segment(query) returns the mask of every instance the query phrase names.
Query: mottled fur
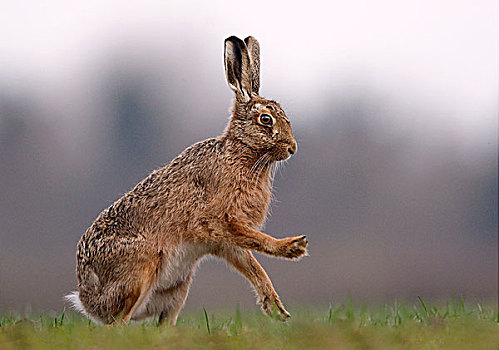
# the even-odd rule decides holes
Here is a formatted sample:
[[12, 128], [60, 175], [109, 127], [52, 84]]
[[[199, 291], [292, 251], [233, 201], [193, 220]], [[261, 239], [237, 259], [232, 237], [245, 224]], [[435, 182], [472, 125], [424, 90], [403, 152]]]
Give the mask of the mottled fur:
[[[305, 236], [277, 239], [258, 231], [265, 221], [271, 197], [271, 167], [277, 162], [288, 158], [297, 148], [288, 119], [278, 103], [258, 96], [260, 75], [259, 44], [250, 36], [243, 41], [233, 36], [225, 40], [225, 64], [228, 83], [235, 93], [235, 102], [230, 122], [222, 135], [192, 145], [165, 167], [156, 170], [108, 208], [103, 211], [81, 238], [77, 247], [77, 268], [78, 292], [67, 296], [72, 302], [91, 318], [105, 323], [124, 322], [158, 315], [160, 323], [166, 320], [174, 324], [187, 296], [194, 271], [201, 257], [210, 254], [224, 259], [248, 279], [255, 289], [263, 310], [270, 314], [274, 308], [283, 320], [289, 317], [265, 271], [253, 256], [251, 250], [278, 257], [295, 259], [305, 254], [307, 243]], [[264, 125], [259, 118], [263, 113], [272, 117], [273, 125]]]

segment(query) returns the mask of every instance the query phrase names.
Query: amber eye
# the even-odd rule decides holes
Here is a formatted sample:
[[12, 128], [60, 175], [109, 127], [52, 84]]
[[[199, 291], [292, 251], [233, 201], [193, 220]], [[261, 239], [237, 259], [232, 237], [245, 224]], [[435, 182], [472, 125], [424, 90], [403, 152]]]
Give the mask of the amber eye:
[[266, 126], [271, 126], [273, 123], [273, 119], [270, 115], [266, 114], [263, 114], [259, 116], [259, 123]]

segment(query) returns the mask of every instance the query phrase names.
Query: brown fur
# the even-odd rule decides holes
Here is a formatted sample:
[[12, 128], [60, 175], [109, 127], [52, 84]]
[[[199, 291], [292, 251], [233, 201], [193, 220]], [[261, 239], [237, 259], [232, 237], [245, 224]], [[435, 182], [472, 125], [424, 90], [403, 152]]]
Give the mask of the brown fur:
[[[304, 236], [277, 239], [257, 230], [264, 224], [271, 199], [271, 167], [277, 162], [288, 158], [297, 148], [288, 118], [278, 103], [259, 96], [260, 66], [258, 42], [250, 36], [244, 42], [234, 36], [225, 40], [225, 62], [227, 79], [235, 94], [234, 106], [230, 122], [222, 135], [192, 145], [165, 167], [156, 170], [108, 208], [103, 211], [82, 237], [77, 247], [77, 276], [79, 293], [70, 297], [88, 316], [106, 323], [112, 323], [119, 319], [126, 323], [133, 319], [140, 319], [159, 314], [159, 322], [166, 320], [174, 324], [187, 296], [193, 273], [200, 259], [208, 254], [223, 258], [250, 281], [254, 288], [264, 311], [269, 314], [275, 309], [283, 320], [289, 317], [265, 271], [253, 256], [251, 250], [278, 257], [296, 259], [306, 254], [307, 241]], [[262, 114], [269, 114], [275, 123], [271, 126], [262, 125], [260, 118]]]

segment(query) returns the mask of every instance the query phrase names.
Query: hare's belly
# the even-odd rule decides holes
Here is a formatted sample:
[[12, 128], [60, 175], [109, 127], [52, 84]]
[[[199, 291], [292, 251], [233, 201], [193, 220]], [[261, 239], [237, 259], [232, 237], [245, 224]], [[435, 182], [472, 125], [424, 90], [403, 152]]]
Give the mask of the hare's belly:
[[208, 253], [205, 247], [192, 244], [184, 244], [165, 254], [165, 259], [154, 290], [164, 290], [169, 289], [187, 280], [189, 276], [195, 268], [202, 257]]

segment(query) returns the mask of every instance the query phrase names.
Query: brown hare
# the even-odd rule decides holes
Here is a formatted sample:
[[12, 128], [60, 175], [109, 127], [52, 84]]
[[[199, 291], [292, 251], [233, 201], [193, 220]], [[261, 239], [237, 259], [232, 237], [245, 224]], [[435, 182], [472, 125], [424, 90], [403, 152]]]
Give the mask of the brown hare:
[[76, 253], [78, 290], [67, 296], [74, 307], [96, 321], [113, 323], [119, 320], [125, 323], [158, 315], [160, 323], [167, 321], [174, 325], [185, 302], [194, 272], [200, 260], [207, 255], [223, 258], [251, 282], [265, 313], [276, 314], [285, 321], [289, 316], [265, 271], [252, 254], [251, 250], [277, 257], [296, 259], [306, 254], [307, 241], [305, 236], [277, 239], [259, 231], [266, 218], [271, 198], [272, 175], [271, 168], [277, 162], [287, 159], [296, 152], [297, 146], [289, 120], [278, 103], [259, 96], [260, 74], [259, 43], [252, 37], [247, 37], [244, 41], [232, 35], [225, 40], [225, 68], [228, 84], [235, 93], [234, 105], [229, 123], [222, 135], [199, 142], [189, 147], [166, 166], [155, 171], [101, 213], [80, 239]]

